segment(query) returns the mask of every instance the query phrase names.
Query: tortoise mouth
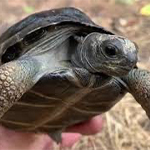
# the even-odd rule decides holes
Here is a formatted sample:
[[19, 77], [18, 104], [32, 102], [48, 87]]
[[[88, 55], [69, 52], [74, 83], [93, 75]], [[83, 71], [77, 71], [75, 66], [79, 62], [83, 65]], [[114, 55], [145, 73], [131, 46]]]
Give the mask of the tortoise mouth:
[[110, 75], [108, 72], [109, 75], [118, 77], [122, 77], [128, 74], [132, 69], [133, 68], [125, 68], [119, 67], [115, 69], [111, 72], [110, 71]]
[[121, 67], [117, 66], [106, 66], [105, 69], [102, 70], [98, 73], [91, 73], [94, 74], [98, 74], [96, 75], [100, 74], [98, 75], [112, 76], [121, 77], [126, 75], [135, 67], [131, 68], [133, 67], [119, 66]]

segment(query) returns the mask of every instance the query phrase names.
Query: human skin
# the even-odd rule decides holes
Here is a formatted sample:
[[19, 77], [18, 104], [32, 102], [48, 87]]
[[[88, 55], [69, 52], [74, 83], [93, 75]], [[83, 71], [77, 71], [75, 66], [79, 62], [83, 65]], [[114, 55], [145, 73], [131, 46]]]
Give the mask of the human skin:
[[[44, 134], [25, 133], [17, 132], [7, 129], [1, 126], [0, 127], [0, 150], [52, 150], [53, 145], [53, 141], [52, 140], [48, 135]], [[65, 133], [62, 133], [62, 142], [60, 145], [60, 146], [65, 147], [70, 147], [75, 143], [81, 139], [82, 135], [90, 135], [98, 133], [102, 128], [103, 121], [102, 120], [101, 116], [97, 116], [88, 121], [71, 127], [67, 128]]]

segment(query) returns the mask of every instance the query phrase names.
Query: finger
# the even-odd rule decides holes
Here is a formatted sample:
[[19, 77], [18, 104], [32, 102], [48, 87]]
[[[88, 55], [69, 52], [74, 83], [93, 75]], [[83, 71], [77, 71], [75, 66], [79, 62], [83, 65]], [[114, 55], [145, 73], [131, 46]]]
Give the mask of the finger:
[[0, 150], [47, 150], [47, 149], [51, 150], [52, 148], [52, 141], [49, 137], [48, 135], [42, 134], [27, 133], [17, 132], [7, 129], [1, 126], [0, 127]]
[[103, 121], [101, 116], [99, 116], [101, 115], [94, 117], [90, 120], [83, 123], [78, 124], [73, 126], [66, 129], [66, 132], [75, 132], [80, 133], [85, 135], [89, 135], [99, 133], [97, 132], [101, 131], [103, 125]]
[[71, 147], [77, 142], [81, 139], [82, 135], [78, 133], [62, 133], [62, 143], [59, 145], [62, 147]]

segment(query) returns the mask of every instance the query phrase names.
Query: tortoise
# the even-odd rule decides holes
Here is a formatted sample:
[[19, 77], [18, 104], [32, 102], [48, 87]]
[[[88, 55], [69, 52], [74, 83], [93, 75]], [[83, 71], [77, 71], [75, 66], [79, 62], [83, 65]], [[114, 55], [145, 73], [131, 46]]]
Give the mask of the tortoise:
[[61, 142], [61, 134], [67, 127], [87, 120], [94, 116], [105, 112], [109, 110], [129, 91], [146, 111], [150, 118], [150, 104], [149, 100], [150, 96], [149, 91], [150, 79], [149, 81], [150, 74], [148, 71], [140, 69], [136, 66], [137, 60], [138, 49], [135, 43], [124, 37], [117, 35], [110, 31], [96, 24], [85, 14], [76, 8], [68, 7], [66, 8], [60, 8], [41, 12], [33, 14], [12, 26], [1, 35], [0, 40], [0, 58], [1, 62], [0, 71], [0, 123], [4, 126], [17, 131], [40, 132], [48, 133], [55, 141]]

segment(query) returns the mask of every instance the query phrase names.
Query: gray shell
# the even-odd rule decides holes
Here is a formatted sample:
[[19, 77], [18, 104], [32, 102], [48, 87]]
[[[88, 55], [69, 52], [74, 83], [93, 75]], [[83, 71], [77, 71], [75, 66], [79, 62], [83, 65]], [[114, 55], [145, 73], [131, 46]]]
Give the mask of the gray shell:
[[[69, 126], [86, 120], [94, 116], [102, 113], [107, 111], [123, 97], [126, 92], [122, 87], [120, 83], [117, 78], [113, 78], [107, 82], [103, 83], [100, 87], [88, 87], [82, 88], [75, 85], [67, 79], [64, 72], [60, 74], [50, 74], [44, 77], [28, 92], [12, 107], [9, 110], [0, 120], [3, 125], [12, 129], [27, 131], [40, 132], [46, 132], [50, 134], [55, 140], [59, 141], [59, 136], [56, 135]], [[43, 12], [31, 15], [10, 28], [1, 36], [0, 41], [2, 53], [9, 47], [20, 41], [28, 34], [34, 30], [47, 26], [51, 26], [61, 24], [67, 24], [71, 26], [73, 24], [78, 27], [84, 27], [85, 33], [94, 32], [98, 32], [108, 34], [114, 34], [99, 26], [94, 23], [82, 12], [76, 9], [72, 8], [62, 8]], [[101, 82], [104, 78], [101, 76], [97, 76], [97, 82]]]
[[11, 27], [5, 32], [1, 35], [0, 40], [1, 47], [0, 49], [2, 50], [3, 54], [7, 48], [15, 44], [23, 39], [28, 34], [40, 28], [46, 27], [49, 26], [55, 26], [61, 24], [66, 24], [74, 25], [80, 28], [83, 27], [84, 27], [85, 31], [83, 31], [88, 33], [91, 32], [97, 32], [109, 34], [113, 34], [112, 32], [107, 30], [102, 27], [97, 25], [85, 14], [79, 10], [74, 8], [62, 8], [60, 9], [56, 9], [45, 11], [38, 13], [33, 14], [17, 23]]

